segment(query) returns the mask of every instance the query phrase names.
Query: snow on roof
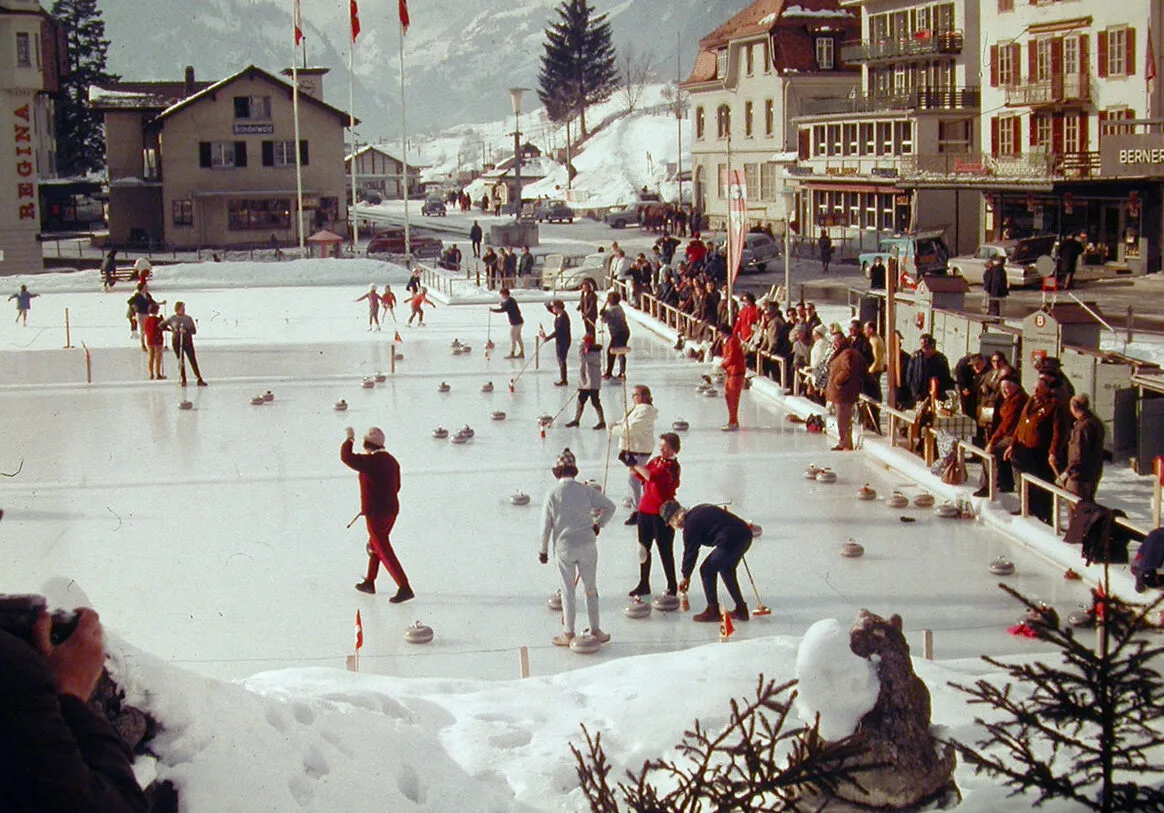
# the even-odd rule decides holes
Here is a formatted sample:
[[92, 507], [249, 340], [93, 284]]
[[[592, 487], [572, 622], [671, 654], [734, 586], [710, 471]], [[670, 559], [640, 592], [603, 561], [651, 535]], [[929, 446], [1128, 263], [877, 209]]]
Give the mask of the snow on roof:
[[808, 9], [798, 5], [786, 7], [783, 16], [787, 17], [793, 16], [804, 17], [827, 18], [838, 18], [852, 19], [851, 15], [846, 11], [842, 10], [828, 9]]

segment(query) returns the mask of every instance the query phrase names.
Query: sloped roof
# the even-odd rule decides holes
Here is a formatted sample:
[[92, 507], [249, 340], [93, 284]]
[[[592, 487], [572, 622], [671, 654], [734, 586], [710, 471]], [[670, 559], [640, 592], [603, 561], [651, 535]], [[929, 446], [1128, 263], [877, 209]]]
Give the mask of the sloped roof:
[[[290, 95], [294, 89], [293, 85], [263, 69], [252, 64], [230, 76], [216, 82], [166, 108], [154, 121], [160, 122], [184, 110], [188, 107], [215, 93], [242, 78], [257, 76], [264, 79], [273, 85], [284, 90]], [[321, 108], [347, 124], [349, 117], [348, 113], [306, 93], [299, 92], [300, 104], [309, 104]], [[354, 120], [359, 124], [359, 119]]]
[[93, 85], [88, 88], [88, 100], [90, 107], [96, 110], [163, 110], [186, 98], [191, 92], [196, 93], [211, 87], [212, 82], [195, 82], [188, 91], [185, 81], [158, 81], [156, 82], [112, 82], [101, 85]]
[[[1042, 310], [1061, 324], [1100, 324], [1099, 320], [1094, 316], [1087, 309], [1076, 303], [1058, 303]], [[1088, 307], [1097, 314], [1103, 316], [1096, 303], [1088, 303]]]
[[[374, 151], [398, 163], [405, 163], [395, 154], [382, 145], [370, 143], [357, 148], [354, 153], [349, 154], [345, 156], [345, 162], [350, 162], [354, 156], [362, 155], [370, 151]], [[409, 163], [409, 170], [419, 170], [421, 165], [413, 163]]]

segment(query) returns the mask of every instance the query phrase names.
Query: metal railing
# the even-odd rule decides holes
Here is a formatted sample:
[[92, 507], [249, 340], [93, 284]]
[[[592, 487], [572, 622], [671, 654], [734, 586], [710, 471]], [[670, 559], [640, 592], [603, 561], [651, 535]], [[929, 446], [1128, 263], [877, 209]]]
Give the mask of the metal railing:
[[[1080, 497], [1069, 492], [1032, 474], [1021, 472], [1019, 476], [1019, 495], [1021, 516], [1030, 517], [1030, 491], [1032, 487], [1048, 492], [1052, 498], [1052, 529], [1057, 536], [1063, 530], [1060, 520], [1061, 507], [1065, 504], [1073, 508], [1083, 501]], [[1113, 523], [1142, 539], [1149, 533], [1149, 529], [1140, 526], [1125, 517], [1114, 516]]]
[[978, 86], [915, 89], [855, 96], [841, 99], [806, 99], [803, 103], [803, 116], [811, 116], [850, 113], [863, 113], [891, 111], [942, 110], [977, 110], [981, 104], [981, 92]]
[[937, 54], [961, 54], [965, 40], [962, 31], [925, 31], [908, 38], [883, 40], [875, 42], [868, 42], [855, 41], [843, 43], [841, 47], [841, 62], [850, 63], [897, 59], [904, 57], [922, 57]]
[[1057, 75], [1046, 80], [1025, 83], [1005, 87], [1005, 104], [1009, 107], [1035, 106], [1077, 101], [1089, 101], [1091, 97], [1091, 84], [1089, 74]]

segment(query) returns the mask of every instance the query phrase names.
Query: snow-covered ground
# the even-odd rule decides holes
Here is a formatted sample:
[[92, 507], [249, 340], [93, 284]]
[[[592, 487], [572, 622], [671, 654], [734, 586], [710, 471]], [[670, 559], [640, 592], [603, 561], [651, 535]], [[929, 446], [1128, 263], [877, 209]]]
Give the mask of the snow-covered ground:
[[[682, 502], [723, 502], [764, 529], [747, 557], [760, 597], [774, 614], [740, 624], [730, 643], [718, 643], [715, 625], [692, 624], [686, 613], [631, 620], [620, 612], [637, 571], [634, 536], [621, 511], [599, 540], [603, 624], [614, 640], [589, 658], [551, 646], [559, 618], [545, 607], [555, 580], [536, 560], [539, 501], [553, 481], [548, 469], [564, 445], [576, 452], [583, 478], [606, 479], [613, 499], [623, 497], [625, 476], [616, 461], [607, 472], [607, 434], [555, 424], [541, 438], [537, 416], [571, 410], [572, 389], [555, 388], [549, 352], [538, 369], [482, 353], [490, 335], [504, 352], [504, 327], [479, 303], [431, 308], [424, 328], [401, 328], [403, 358], [385, 383], [363, 390], [362, 377], [389, 370], [391, 331], [367, 333], [365, 304], [353, 302], [372, 283], [403, 289], [404, 269], [372, 261], [306, 261], [280, 264], [222, 263], [157, 269], [157, 298], [184, 301], [198, 322], [198, 359], [211, 386], [184, 391], [195, 408], [180, 412], [173, 357], [166, 359], [167, 382], [147, 382], [142, 354], [124, 319], [126, 289], [100, 294], [95, 272], [24, 279], [38, 292], [27, 327], [0, 323], [0, 400], [8, 427], [0, 436], [0, 469], [11, 474], [0, 492], [0, 592], [46, 592], [60, 606], [75, 605], [82, 589], [109, 628], [113, 667], [136, 701], [164, 720], [157, 772], [180, 783], [185, 811], [477, 810], [482, 811], [585, 810], [567, 743], [581, 741], [580, 723], [600, 732], [617, 776], [671, 750], [695, 717], [712, 729], [727, 721], [729, 698], [751, 696], [758, 673], [780, 680], [794, 678], [797, 646], [810, 625], [833, 617], [847, 627], [860, 609], [901, 614], [943, 734], [972, 742], [974, 712], [948, 684], [991, 672], [976, 656], [1031, 657], [1034, 644], [1006, 633], [1021, 609], [998, 590], [986, 564], [1002, 553], [1017, 563], [1012, 585], [1067, 612], [1087, 601], [1087, 586], [1062, 579], [1062, 567], [984, 523], [943, 520], [922, 509], [890, 510], [882, 499], [895, 487], [917, 495], [915, 484], [867, 454], [829, 454], [830, 439], [806, 434], [757, 389], [745, 397], [740, 434], [722, 434], [723, 400], [696, 394], [700, 370], [640, 327], [632, 335], [631, 382], [651, 385], [663, 429], [684, 418]], [[386, 575], [376, 597], [353, 591], [365, 564], [363, 530], [344, 527], [358, 510], [357, 478], [337, 458], [344, 427], [382, 426], [405, 474], [395, 546], [419, 596], [407, 605], [390, 605]], [[962, 768], [957, 777], [968, 813], [1030, 808]], [[360, 675], [343, 670], [358, 609], [365, 625]], [[469, 423], [478, 436], [463, 447], [432, 438], [432, 429]], [[404, 630], [418, 619], [435, 629], [435, 642], [422, 646], [405, 643]], [[801, 473], [812, 461], [838, 470], [835, 486], [805, 480]], [[64, 308], [70, 309], [71, 344], [89, 348], [94, 384], [85, 386], [85, 351], [65, 348]], [[525, 301], [527, 353], [545, 311]], [[602, 394], [608, 417], [620, 414], [622, 388], [607, 385]], [[867, 548], [861, 559], [840, 558], [839, 546], [853, 537]], [[936, 662], [921, 661], [923, 630], [932, 630]], [[854, 495], [869, 482], [883, 498], [868, 504]], [[528, 650], [532, 678], [518, 680], [521, 647]], [[453, 338], [474, 346], [470, 355], [450, 355]], [[274, 403], [252, 407], [250, 397], [270, 389]], [[517, 489], [533, 495], [528, 507], [510, 504]]]

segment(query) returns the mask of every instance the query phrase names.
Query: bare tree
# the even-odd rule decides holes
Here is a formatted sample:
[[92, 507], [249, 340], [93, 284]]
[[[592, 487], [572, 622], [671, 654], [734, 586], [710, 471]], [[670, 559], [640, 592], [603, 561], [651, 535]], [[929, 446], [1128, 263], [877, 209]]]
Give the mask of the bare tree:
[[655, 57], [651, 52], [638, 52], [629, 43], [620, 53], [618, 65], [619, 79], [619, 91], [627, 113], [633, 113], [641, 101], [646, 87], [654, 77]]

